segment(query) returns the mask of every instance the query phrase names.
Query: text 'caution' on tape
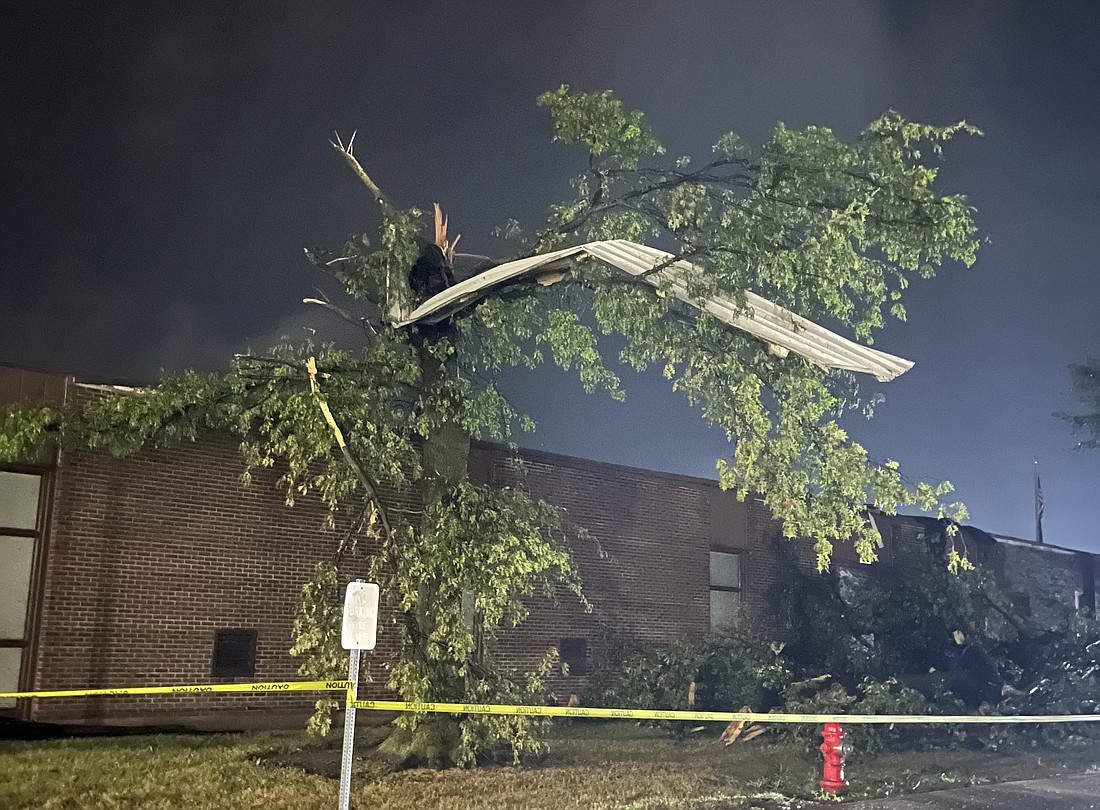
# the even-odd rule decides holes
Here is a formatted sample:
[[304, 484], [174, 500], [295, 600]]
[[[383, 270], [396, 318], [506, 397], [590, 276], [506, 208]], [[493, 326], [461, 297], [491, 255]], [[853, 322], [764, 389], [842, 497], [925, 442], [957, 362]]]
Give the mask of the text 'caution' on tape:
[[421, 703], [377, 700], [356, 700], [349, 704], [357, 710], [372, 710], [417, 713], [439, 713], [586, 718], [712, 722], [748, 721], [778, 723], [805, 723], [820, 724], [834, 722], [845, 724], [947, 724], [951, 723], [982, 724], [1088, 722], [1100, 722], [1100, 715], [1031, 715], [1009, 716], [959, 715], [873, 715], [845, 714], [805, 714], [698, 711], [652, 710], [609, 708], [539, 706], [435, 702]]
[[[747, 721], [764, 723], [807, 724], [839, 723], [846, 724], [996, 724], [1100, 722], [1100, 714], [1074, 715], [914, 715], [816, 714], [664, 710], [436, 702], [413, 702], [378, 700], [348, 700], [347, 705], [353, 709], [415, 713], [437, 713], [578, 718], [707, 722]], [[57, 690], [0, 693], [0, 699], [14, 699], [136, 695], [184, 695], [230, 693], [261, 694], [310, 691], [344, 691], [351, 698], [351, 681], [332, 680], [134, 687], [130, 688]]]
[[0, 693], [0, 699], [46, 698], [131, 695], [167, 695], [221, 693], [270, 693], [304, 691], [346, 691], [351, 684], [347, 681], [335, 681], [307, 681], [196, 685], [156, 686], [126, 688], [98, 689], [56, 690]]

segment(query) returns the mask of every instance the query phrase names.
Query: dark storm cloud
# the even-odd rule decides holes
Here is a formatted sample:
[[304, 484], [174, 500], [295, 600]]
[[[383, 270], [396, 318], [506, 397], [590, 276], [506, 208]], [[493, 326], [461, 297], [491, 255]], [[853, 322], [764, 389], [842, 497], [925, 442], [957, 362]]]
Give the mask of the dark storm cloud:
[[[1100, 457], [1068, 454], [1073, 441], [1050, 412], [1071, 406], [1065, 364], [1100, 347], [1095, 259], [1100, 253], [1100, 110], [1092, 82], [1100, 69], [1092, 4], [977, 3], [607, 2], [417, 4], [286, 1], [164, 8], [134, 4], [15, 5], [8, 16], [10, 76], [0, 87], [0, 180], [5, 188], [0, 276], [0, 359], [88, 373], [149, 379], [162, 368], [217, 367], [230, 352], [299, 332], [315, 318], [298, 303], [318, 282], [300, 256], [302, 244], [338, 245], [350, 233], [371, 229], [371, 202], [325, 145], [329, 132], [358, 130], [358, 154], [400, 205], [443, 203], [470, 250], [498, 253], [489, 231], [510, 216], [530, 224], [565, 191], [579, 155], [548, 143], [548, 121], [532, 99], [564, 81], [586, 89], [613, 88], [631, 106], [645, 110], [672, 154], [700, 153], [729, 128], [757, 141], [777, 122], [830, 125], [847, 138], [889, 107], [934, 124], [969, 118], [988, 135], [951, 145], [941, 178], [946, 188], [969, 193], [988, 241], [972, 270], [951, 269], [912, 291], [909, 321], [882, 332], [877, 346], [918, 361], [914, 370], [883, 389], [890, 398], [873, 423], [850, 425], [875, 456], [899, 458], [914, 475], [954, 481], [982, 527], [1023, 536], [1031, 533], [1031, 457], [1044, 463], [1049, 541], [1094, 546], [1100, 506], [1093, 503]], [[514, 399], [534, 411], [541, 430], [528, 444], [615, 461], [706, 475], [727, 445], [656, 378], [629, 378], [626, 405], [587, 398], [567, 376], [549, 373], [511, 381]]]

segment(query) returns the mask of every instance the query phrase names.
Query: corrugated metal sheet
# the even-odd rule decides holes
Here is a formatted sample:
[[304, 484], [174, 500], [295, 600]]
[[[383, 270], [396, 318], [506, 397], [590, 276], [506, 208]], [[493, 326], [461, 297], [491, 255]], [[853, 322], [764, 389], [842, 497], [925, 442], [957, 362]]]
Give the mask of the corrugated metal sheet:
[[[656, 286], [667, 283], [678, 298], [694, 306], [697, 302], [688, 290], [689, 281], [702, 275], [700, 269], [685, 260], [672, 261], [674, 256], [664, 251], [625, 240], [609, 240], [590, 243], [500, 265], [462, 282], [427, 300], [405, 317], [395, 320], [395, 325], [402, 326], [418, 322], [437, 322], [479, 300], [492, 288], [521, 277], [566, 268], [581, 255], [591, 256]], [[843, 337], [752, 292], [745, 292], [748, 309], [739, 309], [734, 300], [720, 293], [706, 299], [703, 308], [716, 318], [764, 341], [777, 353], [793, 352], [821, 366], [871, 374], [881, 381], [889, 381], [913, 367], [913, 362], [868, 347]], [[666, 264], [661, 270], [654, 272], [654, 268]]]
[[486, 292], [494, 287], [535, 271], [548, 272], [559, 262], [566, 269], [571, 259], [585, 253], [589, 245], [581, 245], [506, 263], [489, 269], [463, 281], [428, 299], [406, 316], [394, 319], [394, 325], [400, 327], [419, 322], [435, 323], [460, 310], [484, 296]]
[[[910, 369], [914, 364], [910, 361], [876, 350], [847, 339], [752, 292], [745, 292], [749, 312], [739, 308], [732, 299], [719, 293], [705, 300], [704, 309], [722, 321], [766, 341], [771, 346], [779, 346], [822, 366], [872, 374], [881, 381], [888, 381]], [[633, 275], [640, 275], [672, 260], [673, 256], [665, 251], [623, 240], [614, 240], [587, 244], [586, 252]], [[671, 291], [682, 300], [693, 303], [685, 282], [700, 275], [700, 270], [688, 262], [681, 260], [643, 278], [655, 286], [666, 280], [671, 281]]]

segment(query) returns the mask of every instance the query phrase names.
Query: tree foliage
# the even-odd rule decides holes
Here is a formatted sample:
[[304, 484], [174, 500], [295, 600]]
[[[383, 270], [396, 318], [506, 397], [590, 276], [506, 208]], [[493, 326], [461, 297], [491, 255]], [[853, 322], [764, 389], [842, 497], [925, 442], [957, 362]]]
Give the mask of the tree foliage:
[[[597, 704], [656, 709], [696, 708], [730, 710], [747, 704], [753, 711], [822, 714], [976, 714], [1003, 715], [1096, 714], [1100, 708], [1100, 625], [1089, 609], [1056, 611], [1037, 617], [1018, 607], [985, 566], [958, 574], [949, 573], [945, 565], [951, 541], [942, 527], [928, 531], [922, 544], [909, 547], [904, 565], [828, 571], [824, 576], [799, 571], [795, 566], [767, 597], [775, 612], [766, 634], [746, 623], [699, 638], [684, 638], [668, 644], [642, 644], [615, 635], [586, 699]], [[1022, 746], [1075, 744], [1100, 733], [1095, 723], [988, 726], [933, 725], [855, 726], [847, 730], [858, 757], [887, 749], [974, 746], [1003, 750]], [[815, 748], [820, 742], [819, 729], [795, 723], [770, 727], [771, 736], [801, 741]]]
[[[844, 325], [869, 342], [888, 312], [903, 319], [902, 295], [913, 277], [930, 277], [945, 259], [971, 264], [976, 251], [975, 228], [965, 199], [932, 191], [938, 170], [921, 162], [922, 154], [939, 155], [942, 145], [958, 133], [976, 131], [964, 123], [942, 128], [913, 124], [891, 112], [871, 124], [856, 143], [844, 143], [828, 129], [813, 127], [798, 132], [779, 125], [762, 147], [751, 151], [735, 133], [719, 138], [709, 161], [698, 163], [683, 157], [669, 165], [642, 162], [663, 152], [640, 117], [564, 87], [539, 99], [555, 115], [557, 139], [590, 149], [590, 171], [576, 179], [577, 199], [553, 210], [550, 227], [539, 234], [539, 248], [555, 247], [571, 236], [654, 240], [707, 269], [705, 286], [697, 291], [700, 300], [713, 288], [734, 297], [748, 289], [812, 319]], [[963, 510], [938, 504], [949, 486], [905, 486], [894, 462], [875, 463], [838, 423], [843, 412], [860, 402], [850, 375], [823, 370], [798, 357], [775, 358], [759, 340], [729, 330], [710, 316], [688, 313], [671, 298], [619, 281], [614, 271], [593, 265], [576, 275], [589, 289], [598, 330], [626, 337], [622, 360], [638, 370], [656, 363], [708, 420], [724, 429], [733, 443], [732, 458], [718, 461], [721, 482], [741, 495], [759, 492], [790, 536], [815, 538], [820, 566], [827, 565], [832, 539], [854, 537], [863, 558], [872, 560], [879, 537], [861, 513], [866, 501], [890, 511], [910, 503], [961, 519]], [[584, 112], [594, 105], [605, 111], [597, 126], [587, 124]], [[608, 132], [623, 132], [619, 151], [608, 146]]]
[[[490, 635], [523, 619], [525, 597], [563, 587], [579, 595], [581, 585], [567, 549], [572, 528], [559, 510], [518, 489], [493, 490], [470, 482], [466, 462], [471, 438], [510, 440], [516, 427], [531, 427], [496, 386], [500, 371], [550, 362], [577, 373], [586, 390], [622, 396], [621, 378], [603, 355], [603, 334], [622, 338], [619, 360], [637, 371], [654, 365], [731, 440], [731, 455], [717, 462], [722, 487], [762, 496], [789, 536], [813, 539], [819, 566], [827, 567], [833, 539], [854, 538], [863, 559], [872, 560], [881, 538], [863, 514], [868, 502], [889, 512], [906, 503], [961, 518], [962, 506], [941, 503], [950, 485], [905, 484], [895, 462], [877, 462], [841, 428], [840, 417], [873, 399], [852, 375], [823, 369], [793, 355], [778, 358], [765, 345], [655, 289], [591, 261], [551, 287], [521, 282], [497, 292], [436, 329], [394, 328], [386, 315], [413, 302], [407, 276], [421, 249], [422, 213], [392, 204], [347, 151], [344, 155], [379, 203], [378, 243], [357, 236], [336, 261], [316, 263], [357, 302], [357, 313], [319, 302], [362, 329], [360, 345], [280, 345], [266, 354], [237, 356], [223, 375], [179, 374], [143, 391], [50, 409], [5, 414], [0, 425], [0, 455], [17, 457], [47, 437], [113, 453], [129, 453], [146, 444], [194, 438], [211, 429], [238, 434], [246, 469], [277, 467], [289, 501], [314, 493], [354, 525], [332, 557], [336, 566], [359, 544], [372, 553], [372, 572], [402, 619], [403, 651], [388, 684], [412, 701], [536, 691], [541, 680], [510, 679], [476, 654], [475, 634]], [[970, 265], [977, 246], [971, 210], [963, 197], [937, 193], [935, 159], [947, 140], [976, 130], [963, 123], [944, 128], [915, 124], [889, 112], [850, 144], [820, 126], [795, 131], [780, 124], [762, 145], [751, 149], [734, 132], [721, 136], [706, 160], [669, 159], [641, 113], [629, 111], [609, 93], [585, 94], [563, 87], [538, 99], [552, 117], [554, 138], [588, 156], [570, 198], [551, 207], [546, 221], [518, 250], [529, 255], [592, 239], [621, 238], [655, 242], [706, 270], [691, 293], [699, 300], [718, 290], [743, 303], [746, 289], [870, 342], [887, 317], [905, 318], [902, 296], [913, 277], [929, 278], [946, 260]], [[327, 568], [307, 591], [295, 647], [333, 665], [330, 615], [316, 605], [334, 587]], [[530, 751], [529, 727], [488, 730], [483, 719], [469, 719], [451, 747], [434, 745], [439, 761], [469, 761], [496, 736]], [[393, 488], [417, 489], [424, 507], [417, 515], [391, 513], [384, 495]], [[427, 721], [413, 715], [405, 721], [411, 736]]]

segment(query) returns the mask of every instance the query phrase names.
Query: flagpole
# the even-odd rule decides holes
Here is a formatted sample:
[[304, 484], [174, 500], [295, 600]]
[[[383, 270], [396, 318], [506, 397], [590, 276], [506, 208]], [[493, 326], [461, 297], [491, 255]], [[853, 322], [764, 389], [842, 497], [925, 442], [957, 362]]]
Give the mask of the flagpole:
[[1044, 510], [1044, 504], [1039, 467], [1037, 457], [1034, 461], [1034, 497], [1035, 519], [1035, 541], [1040, 544], [1044, 542], [1043, 536], [1042, 521]]

